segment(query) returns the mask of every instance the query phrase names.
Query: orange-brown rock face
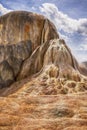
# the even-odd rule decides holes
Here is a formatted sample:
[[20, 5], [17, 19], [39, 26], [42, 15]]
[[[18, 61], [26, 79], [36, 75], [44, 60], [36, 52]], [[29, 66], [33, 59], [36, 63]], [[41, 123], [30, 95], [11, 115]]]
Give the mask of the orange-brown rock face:
[[0, 17], [0, 44], [16, 44], [22, 41], [26, 41], [31, 40], [32, 44], [32, 48], [34, 49], [39, 45], [46, 41], [54, 38], [58, 38], [58, 35], [54, 26], [50, 21], [43, 16], [39, 15], [38, 15], [34, 13], [20, 11], [16, 12], [18, 11], [14, 12], [12, 12]]
[[13, 12], [0, 17], [0, 76], [0, 130], [87, 130], [87, 74], [86, 63], [80, 65], [73, 56], [70, 50], [64, 41], [64, 40], [60, 39], [56, 31], [55, 27], [49, 20], [42, 16], [32, 13], [24, 12], [18, 11], [20, 12]]

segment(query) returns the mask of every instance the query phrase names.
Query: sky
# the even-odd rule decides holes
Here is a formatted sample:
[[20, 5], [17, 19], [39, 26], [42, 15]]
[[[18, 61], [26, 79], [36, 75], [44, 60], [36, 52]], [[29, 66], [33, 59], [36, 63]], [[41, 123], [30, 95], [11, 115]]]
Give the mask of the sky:
[[87, 61], [87, 0], [0, 0], [0, 15], [2, 15], [14, 10], [21, 10], [30, 11], [42, 14], [44, 15], [54, 23], [60, 36], [60, 38], [63, 38], [66, 42], [66, 43], [70, 48], [73, 54], [79, 62]]

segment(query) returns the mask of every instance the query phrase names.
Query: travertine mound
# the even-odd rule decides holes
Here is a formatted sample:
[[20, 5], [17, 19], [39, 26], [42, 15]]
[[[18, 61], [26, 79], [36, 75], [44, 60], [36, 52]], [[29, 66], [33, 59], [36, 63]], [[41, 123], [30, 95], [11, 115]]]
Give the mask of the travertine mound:
[[50, 41], [45, 43], [37, 48], [28, 59], [24, 61], [22, 65], [21, 70], [18, 76], [18, 80], [21, 79], [22, 79], [37, 73], [39, 72], [39, 74], [40, 74], [46, 71], [49, 75], [50, 77], [61, 78], [72, 79], [76, 81], [80, 81], [82, 76], [81, 73], [83, 74], [81, 69], [78, 63], [74, 57], [73, 56], [70, 50], [67, 46], [65, 42], [63, 41], [65, 40], [59, 39], [53, 39], [55, 40], [50, 40]]

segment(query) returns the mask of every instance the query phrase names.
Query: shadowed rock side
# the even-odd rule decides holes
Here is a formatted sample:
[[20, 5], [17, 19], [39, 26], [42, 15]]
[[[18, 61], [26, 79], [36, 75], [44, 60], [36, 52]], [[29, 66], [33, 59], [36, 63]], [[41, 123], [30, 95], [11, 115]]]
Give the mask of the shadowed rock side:
[[70, 50], [64, 41], [64, 40], [60, 39], [57, 33], [54, 25], [47, 19], [43, 16], [32, 13], [20, 11], [15, 11], [0, 17], [0, 76], [0, 130], [87, 130], [87, 70], [85, 64], [79, 65], [79, 64], [72, 54]]
[[6, 45], [0, 45], [0, 87], [4, 87], [8, 86], [7, 87], [12, 83], [14, 82], [19, 72], [20, 72], [21, 66], [24, 60], [26, 59], [31, 55], [32, 51], [32, 46], [30, 41], [24, 41], [26, 42], [21, 42], [16, 44], [10, 45], [12, 44]]

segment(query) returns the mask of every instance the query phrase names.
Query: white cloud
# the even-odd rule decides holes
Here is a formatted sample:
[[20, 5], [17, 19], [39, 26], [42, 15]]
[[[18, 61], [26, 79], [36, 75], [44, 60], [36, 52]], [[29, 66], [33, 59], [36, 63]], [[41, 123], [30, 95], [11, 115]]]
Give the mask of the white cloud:
[[82, 51], [78, 51], [76, 52], [75, 50], [74, 55], [78, 61], [79, 62], [87, 61], [87, 53]]
[[58, 32], [61, 39], [63, 39], [67, 42], [69, 42], [70, 39], [69, 38], [67, 35], [64, 35], [59, 32]]
[[82, 44], [81, 44], [79, 49], [82, 51], [87, 51], [87, 37], [85, 38], [84, 39]]
[[36, 9], [33, 5], [31, 9], [35, 11]]
[[1, 3], [0, 6], [0, 12], [2, 15], [7, 13], [11, 11], [12, 11], [12, 10], [5, 8]]
[[87, 19], [86, 18], [80, 19], [76, 20], [78, 19], [73, 19], [69, 17], [69, 16], [58, 10], [58, 9], [55, 4], [47, 3], [43, 3], [45, 4], [41, 4], [43, 5], [39, 7], [40, 10], [43, 14], [44, 12], [46, 16], [52, 21], [53, 21], [53, 22], [57, 28], [59, 30], [63, 30], [64, 32], [71, 33], [77, 32], [83, 34], [83, 35], [87, 35]]

